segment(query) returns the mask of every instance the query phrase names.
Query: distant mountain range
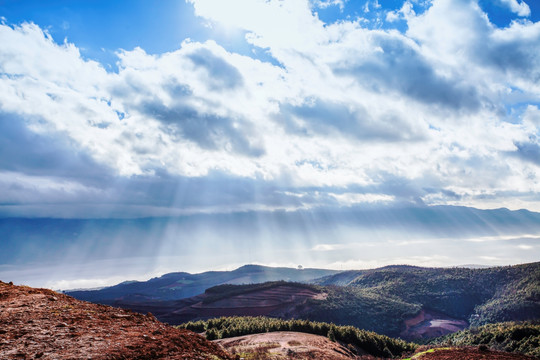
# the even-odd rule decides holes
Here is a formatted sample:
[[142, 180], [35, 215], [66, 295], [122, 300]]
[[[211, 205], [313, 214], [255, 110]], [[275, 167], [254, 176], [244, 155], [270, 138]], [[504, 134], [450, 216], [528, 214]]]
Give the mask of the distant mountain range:
[[340, 271], [332, 270], [304, 268], [300, 269], [281, 267], [269, 267], [257, 265], [246, 265], [232, 271], [214, 271], [192, 274], [185, 272], [168, 273], [162, 276], [145, 281], [127, 281], [117, 285], [96, 290], [81, 290], [63, 291], [67, 294], [81, 300], [110, 305], [116, 305], [123, 302], [160, 301], [176, 300], [190, 297], [204, 293], [206, 289], [219, 285], [232, 284], [236, 285], [261, 283], [280, 280], [294, 282], [311, 282], [316, 279], [336, 274]]
[[379, 269], [341, 272], [318, 269], [273, 268], [255, 265], [247, 265], [233, 271], [209, 272], [199, 274], [173, 273], [144, 282], [125, 282], [102, 290], [66, 292], [78, 299], [121, 307], [144, 313], [151, 312], [160, 320], [173, 324], [222, 316], [245, 315], [260, 315], [290, 319], [299, 318], [354, 326], [391, 336], [398, 336], [408, 339], [431, 338], [464, 329], [471, 325], [479, 325], [505, 321], [515, 321], [540, 319], [540, 262], [521, 265], [478, 269], [464, 268], [424, 268], [412, 266], [388, 266]]

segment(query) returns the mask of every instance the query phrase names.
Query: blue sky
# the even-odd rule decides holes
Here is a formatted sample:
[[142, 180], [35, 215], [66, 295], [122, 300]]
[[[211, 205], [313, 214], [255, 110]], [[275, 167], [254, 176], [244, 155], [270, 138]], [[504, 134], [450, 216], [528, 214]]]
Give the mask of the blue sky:
[[432, 266], [448, 266], [472, 263], [493, 265], [537, 261], [540, 254], [540, 4], [531, 0], [424, 0], [358, 1], [322, 0], [54, 1], [0, 1], [0, 253], [0, 279], [52, 287], [95, 286], [172, 271], [198, 271], [229, 268], [251, 262], [275, 265], [362, 268], [398, 263]]

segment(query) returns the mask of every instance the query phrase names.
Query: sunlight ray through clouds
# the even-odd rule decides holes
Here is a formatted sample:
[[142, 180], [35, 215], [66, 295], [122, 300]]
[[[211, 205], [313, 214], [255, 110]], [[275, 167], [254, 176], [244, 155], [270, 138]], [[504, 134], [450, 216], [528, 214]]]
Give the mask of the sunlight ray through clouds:
[[[5, 243], [0, 244], [0, 252], [21, 254], [16, 260], [3, 256], [2, 262], [26, 264], [66, 255], [66, 267], [75, 259], [88, 263], [102, 259], [144, 257], [139, 274], [148, 274], [161, 265], [157, 258], [181, 255], [184, 266], [196, 269], [245, 262], [276, 263], [308, 263], [314, 266], [371, 266], [401, 261], [424, 265], [459, 264], [462, 245], [474, 253], [465, 261], [503, 264], [538, 258], [540, 195], [540, 9], [533, 1], [501, 0], [488, 5], [476, 0], [452, 0], [376, 2], [282, 0], [191, 0], [175, 5], [178, 17], [163, 17], [163, 28], [178, 30], [160, 34], [159, 48], [148, 45], [159, 36], [148, 29], [148, 35], [111, 29], [115, 49], [98, 35], [98, 20], [124, 19], [115, 7], [74, 19], [80, 5], [61, 1], [65, 8], [51, 7], [49, 18], [37, 11], [26, 14], [11, 0], [1, 4], [0, 49], [0, 225]], [[157, 19], [133, 13], [139, 6], [124, 10], [146, 26]], [[44, 239], [38, 228], [52, 229], [55, 239]], [[90, 56], [105, 49], [115, 60]], [[94, 28], [96, 43], [80, 40]], [[166, 15], [164, 2], [154, 9]]]

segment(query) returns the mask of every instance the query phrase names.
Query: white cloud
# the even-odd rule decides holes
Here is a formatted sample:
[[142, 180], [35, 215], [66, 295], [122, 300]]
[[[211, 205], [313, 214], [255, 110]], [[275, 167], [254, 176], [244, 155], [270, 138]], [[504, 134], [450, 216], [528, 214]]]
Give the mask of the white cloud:
[[325, 9], [332, 6], [338, 6], [342, 11], [345, 5], [345, 3], [349, 0], [310, 0], [313, 7], [323, 9]]
[[540, 235], [530, 234], [516, 234], [518, 235], [513, 234], [515, 235], [506, 235], [488, 236], [473, 238], [466, 239], [466, 241], [475, 242], [488, 242], [498, 241], [521, 240], [540, 240]]
[[401, 9], [393, 11], [388, 11], [386, 14], [386, 21], [389, 22], [394, 22], [400, 19], [403, 19], [408, 20], [413, 18], [417, 15], [416, 14], [413, 8], [413, 4], [409, 1], [405, 1]]
[[[164, 172], [178, 176], [203, 178], [216, 171], [262, 183], [275, 183], [299, 193], [295, 188], [316, 187], [342, 205], [380, 201], [423, 201], [428, 204], [446, 204], [502, 207], [518, 198], [520, 207], [538, 210], [539, 164], [532, 159], [538, 142], [531, 140], [538, 131], [537, 106], [530, 104], [519, 121], [510, 121], [504, 109], [514, 106], [515, 92], [528, 101], [540, 97], [540, 88], [536, 80], [540, 74], [540, 23], [515, 23], [504, 29], [496, 29], [475, 2], [438, 0], [421, 16], [414, 13], [411, 3], [406, 1], [398, 15], [408, 22], [408, 32], [369, 30], [353, 19], [326, 25], [315, 15], [310, 1], [192, 0], [197, 15], [217, 24], [247, 31], [247, 42], [270, 51], [281, 66], [273, 65], [228, 51], [213, 41], [202, 43], [186, 40], [178, 50], [152, 56], [140, 48], [119, 51], [118, 72], [107, 72], [98, 63], [82, 59], [75, 44], [57, 44], [36, 25], [25, 24], [19, 27], [0, 26], [1, 111], [18, 115], [28, 129], [38, 134], [61, 136], [120, 177], [149, 176]], [[361, 190], [334, 191], [357, 185]]]
[[520, 16], [524, 17], [528, 17], [531, 13], [530, 8], [526, 2], [522, 0], [500, 0], [501, 3], [505, 5], [513, 12]]
[[351, 247], [350, 245], [344, 244], [319, 244], [315, 246], [310, 250], [317, 251], [333, 251], [337, 250], [350, 249]]
[[[283, 1], [279, 0], [236, 0], [224, 2], [209, 0], [189, 0], [194, 6], [196, 14], [229, 27], [236, 27], [251, 31], [247, 36], [248, 41], [260, 47], [299, 49], [304, 49], [314, 46], [314, 42], [326, 40], [322, 22], [312, 14], [308, 1], [300, 0]], [[279, 19], [279, 26], [276, 26], [276, 19]]]
[[525, 125], [531, 126], [534, 130], [534, 127], [540, 127], [540, 110], [538, 106], [532, 105], [528, 105], [523, 115], [523, 121]]
[[434, 254], [430, 256], [391, 257], [376, 259], [353, 259], [345, 261], [339, 261], [328, 264], [327, 267], [330, 268], [343, 270], [372, 269], [390, 265], [403, 264], [430, 267], [445, 267], [459, 265], [458, 263], [451, 263], [451, 258], [443, 255]]
[[355, 204], [368, 203], [390, 203], [395, 200], [395, 197], [393, 196], [382, 194], [370, 194], [372, 193], [364, 194], [350, 193], [334, 194], [330, 193], [330, 195], [337, 199], [341, 205], [350, 206]]

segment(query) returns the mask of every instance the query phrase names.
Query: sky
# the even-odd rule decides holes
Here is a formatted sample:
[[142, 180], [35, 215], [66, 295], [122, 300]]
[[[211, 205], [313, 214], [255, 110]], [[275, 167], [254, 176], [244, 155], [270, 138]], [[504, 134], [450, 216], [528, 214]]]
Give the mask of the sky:
[[0, 280], [61, 289], [102, 286], [130, 279], [144, 279], [172, 271], [230, 270], [249, 262], [270, 265], [358, 269], [388, 265], [453, 266], [469, 264], [502, 265], [540, 261], [540, 2], [533, 0], [167, 0], [80, 1], [0, 0]]

